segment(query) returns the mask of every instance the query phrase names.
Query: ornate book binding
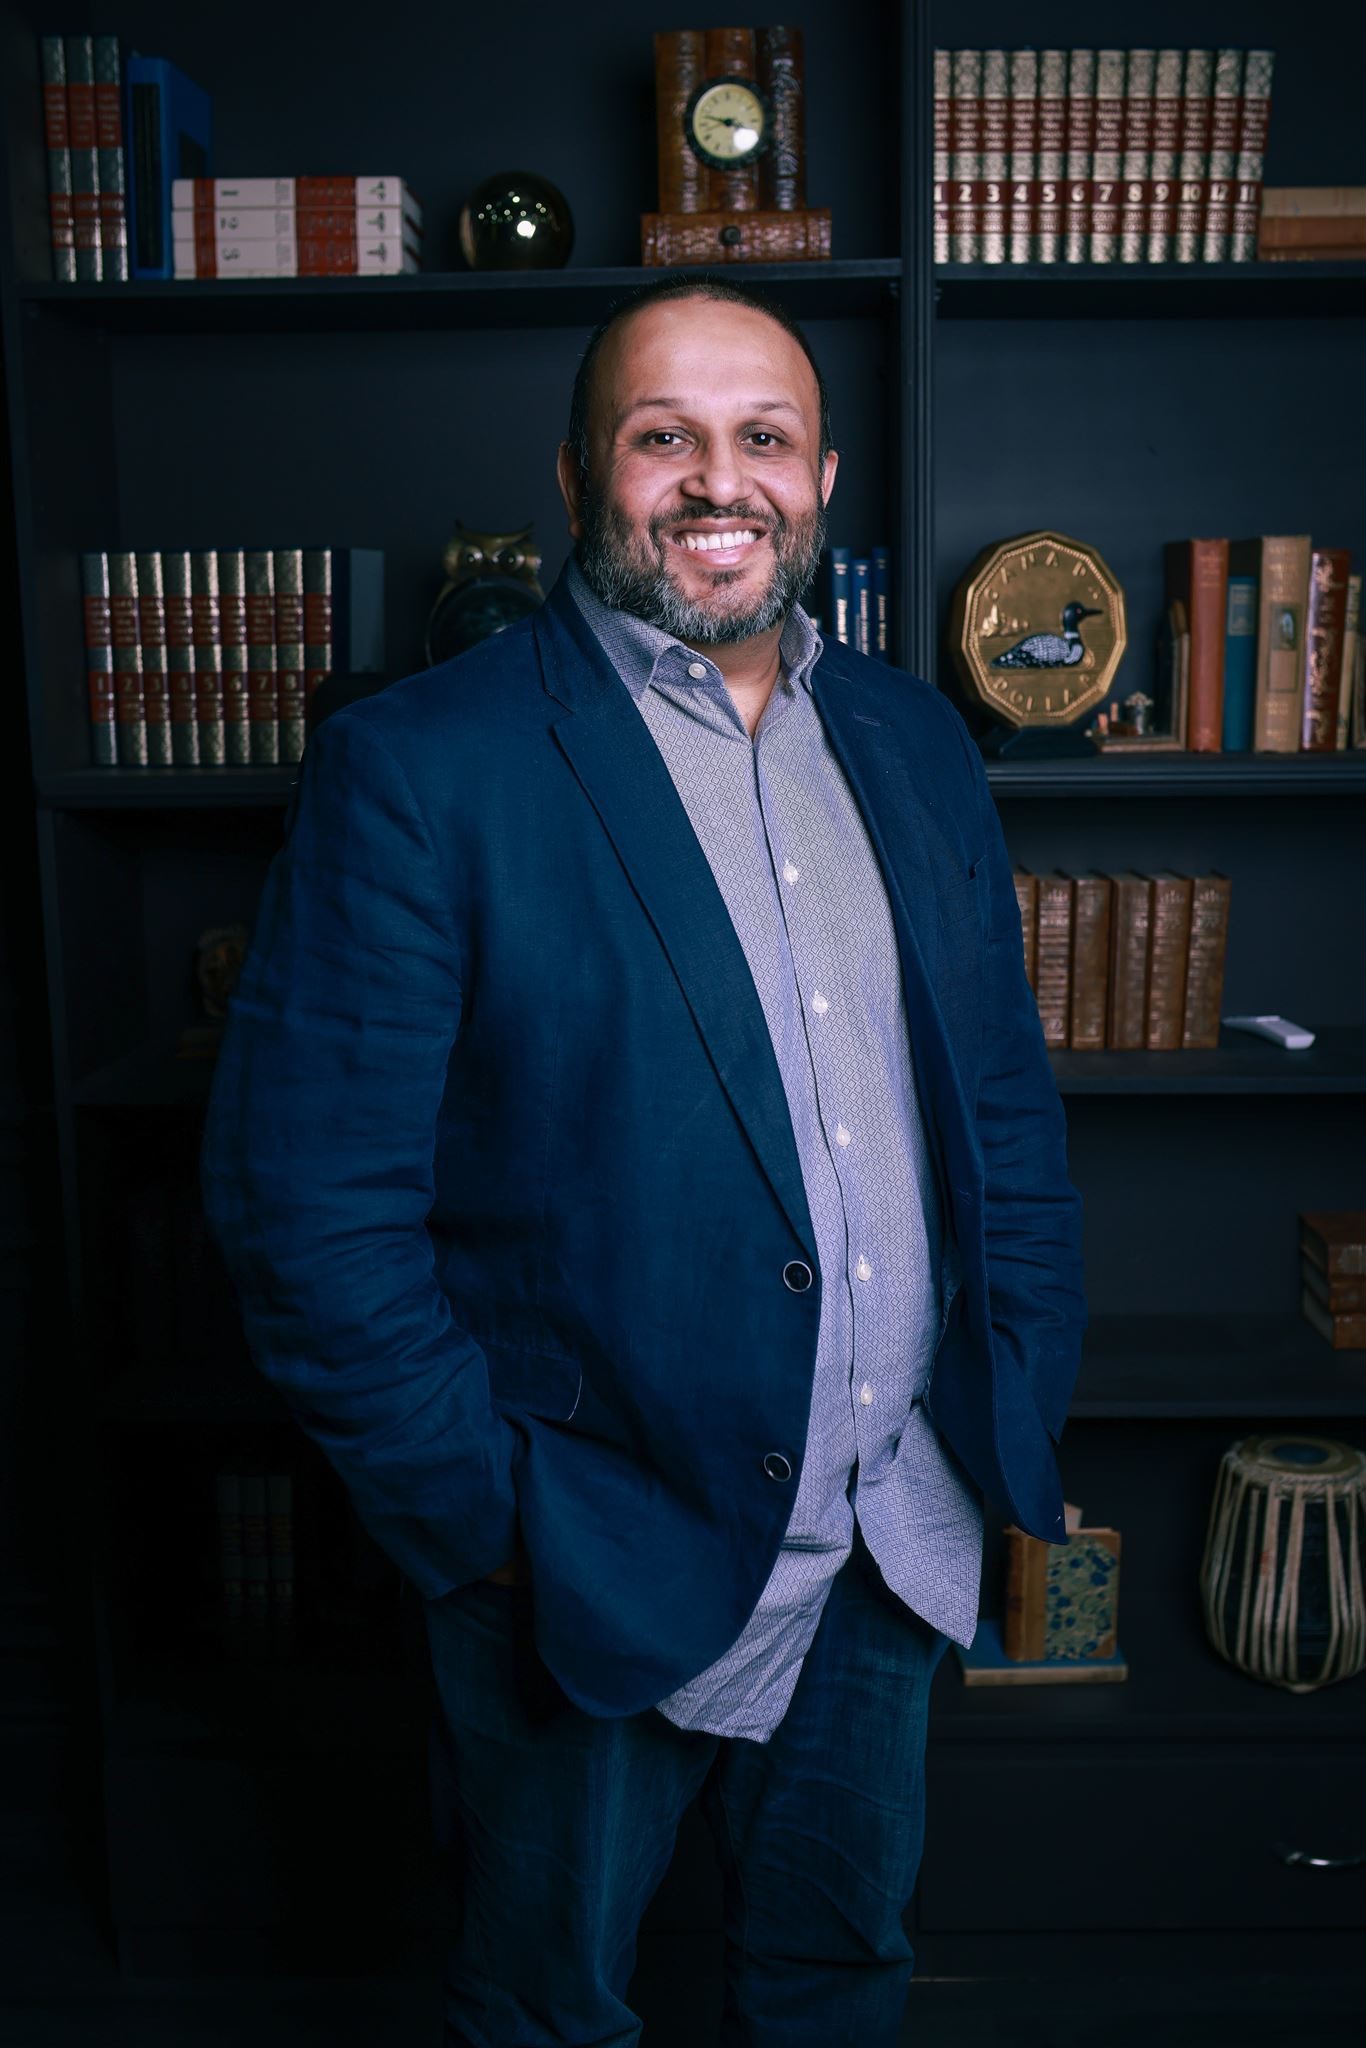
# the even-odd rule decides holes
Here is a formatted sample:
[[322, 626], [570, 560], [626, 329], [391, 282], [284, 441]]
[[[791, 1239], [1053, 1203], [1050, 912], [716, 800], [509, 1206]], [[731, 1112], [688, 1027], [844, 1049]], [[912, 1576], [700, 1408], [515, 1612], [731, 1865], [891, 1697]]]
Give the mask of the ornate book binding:
[[757, 262], [828, 260], [831, 253], [831, 215], [829, 209], [806, 209], [796, 212], [773, 211], [713, 212], [698, 214], [651, 214], [642, 216], [642, 262], [647, 266], [678, 266]]

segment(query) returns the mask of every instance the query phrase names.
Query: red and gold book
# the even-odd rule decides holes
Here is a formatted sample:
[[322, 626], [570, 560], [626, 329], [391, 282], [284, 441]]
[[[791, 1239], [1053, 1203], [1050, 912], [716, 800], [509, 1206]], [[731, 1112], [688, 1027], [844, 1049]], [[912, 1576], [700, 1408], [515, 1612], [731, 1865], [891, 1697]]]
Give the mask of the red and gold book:
[[1213, 74], [1213, 54], [1208, 50], [1186, 50], [1184, 64], [1179, 163], [1173, 255], [1177, 262], [1198, 262], [1201, 253], [1206, 185], [1208, 173], [1210, 122], [1210, 97]]
[[1147, 262], [1165, 263], [1171, 260], [1175, 223], [1182, 115], [1183, 51], [1164, 48], [1157, 53], [1154, 74], [1151, 155], [1148, 180], [1146, 242]]
[[49, 229], [53, 280], [74, 282], [76, 278], [75, 244], [70, 145], [66, 84], [65, 45], [60, 34], [40, 38], [45, 144], [48, 177]]
[[302, 549], [276, 549], [273, 556], [275, 620], [275, 661], [279, 730], [279, 759], [282, 764], [298, 762], [303, 756], [305, 716], [305, 634]]
[[979, 210], [980, 261], [998, 265], [1006, 260], [1010, 132], [1009, 76], [1007, 54], [1003, 49], [987, 49], [982, 54], [981, 137], [981, 175], [978, 188]]
[[1274, 52], [1249, 49], [1245, 54], [1243, 83], [1240, 101], [1238, 151], [1235, 167], [1229, 257], [1233, 261], [1248, 261], [1254, 257], [1263, 181], [1264, 158], [1269, 122], [1270, 95], [1274, 64]]
[[1193, 892], [1192, 878], [1162, 869], [1151, 876], [1152, 900], [1144, 1042], [1148, 1050], [1179, 1050], [1182, 1045]]
[[1034, 194], [1037, 176], [1038, 57], [1034, 50], [1016, 50], [1009, 55], [1009, 102], [1009, 178], [1007, 228], [1007, 254], [1010, 264], [1026, 264], [1032, 259], [1034, 243]]
[[219, 600], [222, 650], [225, 731], [225, 761], [228, 766], [250, 766], [250, 696], [246, 632], [245, 565], [243, 550], [219, 550], [218, 559]]
[[162, 563], [166, 626], [168, 681], [170, 700], [172, 761], [176, 767], [198, 766], [200, 759], [196, 704], [195, 652], [190, 557], [187, 551], [162, 551]]
[[1088, 260], [1090, 248], [1091, 204], [1091, 183], [1094, 140], [1096, 54], [1093, 50], [1073, 49], [1069, 52], [1068, 77], [1066, 176], [1063, 225], [1065, 261], [1079, 264]]
[[1240, 49], [1220, 49], [1214, 63], [1210, 113], [1209, 153], [1205, 196], [1201, 255], [1206, 263], [1227, 260], [1230, 250], [1236, 163], [1238, 155], [1244, 52]]
[[122, 767], [144, 767], [148, 765], [146, 709], [142, 673], [141, 635], [135, 554], [127, 551], [111, 551], [108, 556], [112, 652], [116, 703], [118, 764]]
[[252, 765], [278, 765], [279, 759], [278, 687], [276, 678], [273, 558], [271, 550], [247, 550], [244, 556]]
[[1306, 624], [1301, 708], [1300, 751], [1333, 752], [1336, 744], [1350, 558], [1347, 549], [1314, 549], [1311, 557]]
[[1141, 1049], [1145, 1043], [1149, 949], [1152, 907], [1152, 882], [1148, 877], [1129, 871], [1113, 875], [1111, 919], [1107, 1048], [1117, 1050]]
[[1155, 52], [1149, 48], [1128, 51], [1125, 81], [1119, 256], [1123, 263], [1139, 263], [1145, 260], [1148, 213], [1148, 187], [1151, 171]]
[[225, 765], [225, 708], [217, 554], [211, 550], [191, 553], [191, 585], [194, 644], [196, 718], [201, 766], [214, 767]]
[[948, 263], [951, 253], [949, 218], [949, 185], [951, 164], [950, 113], [952, 98], [951, 53], [946, 49], [935, 49], [933, 61], [933, 81], [934, 103], [933, 113], [932, 236], [933, 261], [937, 264]]
[[981, 254], [979, 188], [981, 176], [981, 126], [982, 54], [980, 50], [957, 50], [952, 53], [952, 95], [950, 105], [951, 170], [950, 175], [950, 225], [951, 259], [954, 263], [969, 263], [978, 260]]
[[1190, 632], [1189, 703], [1186, 744], [1192, 752], [1222, 752], [1223, 688], [1230, 542], [1222, 538], [1169, 542], [1164, 551], [1167, 604], [1184, 603]]
[[1181, 1044], [1184, 1049], [1212, 1049], [1218, 1046], [1231, 897], [1231, 880], [1217, 872], [1192, 877], [1191, 919]]
[[1331, 1280], [1350, 1278], [1366, 1278], [1366, 1210], [1300, 1212], [1300, 1250]]
[[140, 633], [149, 766], [173, 766], [167, 650], [166, 616], [161, 556], [155, 552], [140, 552], [136, 556]]
[[105, 552], [93, 551], [82, 553], [82, 612], [92, 766], [117, 767], [117, 718], [113, 668], [111, 614], [108, 557]]
[[1121, 206], [1124, 134], [1126, 54], [1123, 50], [1101, 49], [1096, 56], [1089, 251], [1092, 263], [1112, 263], [1118, 256]]
[[1057, 264], [1061, 257], [1066, 173], [1067, 121], [1067, 51], [1046, 48], [1039, 54], [1037, 119], [1037, 163], [1034, 199], [1033, 244], [1034, 261]]

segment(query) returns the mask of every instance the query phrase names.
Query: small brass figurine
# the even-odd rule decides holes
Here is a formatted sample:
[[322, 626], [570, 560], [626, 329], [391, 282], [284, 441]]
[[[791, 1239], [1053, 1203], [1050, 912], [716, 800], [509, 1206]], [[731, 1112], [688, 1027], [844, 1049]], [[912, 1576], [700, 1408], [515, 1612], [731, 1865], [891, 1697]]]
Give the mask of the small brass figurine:
[[424, 650], [429, 666], [450, 659], [522, 618], [545, 599], [538, 577], [542, 556], [533, 541], [531, 524], [517, 532], [498, 534], [458, 526], [442, 554], [446, 580], [437, 596], [427, 623]]

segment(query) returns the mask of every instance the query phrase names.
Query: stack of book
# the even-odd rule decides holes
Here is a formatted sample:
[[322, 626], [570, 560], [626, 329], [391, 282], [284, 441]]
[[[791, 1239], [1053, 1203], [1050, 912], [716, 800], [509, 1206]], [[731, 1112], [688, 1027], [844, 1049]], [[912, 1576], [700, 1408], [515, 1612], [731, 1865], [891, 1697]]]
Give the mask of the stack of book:
[[1366, 186], [1348, 187], [1277, 187], [1264, 190], [1257, 252], [1259, 259], [1275, 261], [1349, 261], [1366, 259]]
[[173, 275], [178, 278], [394, 275], [420, 269], [422, 216], [420, 204], [401, 178], [391, 175], [229, 179], [217, 178], [175, 179], [172, 192]]
[[1245, 539], [1204, 538], [1168, 543], [1164, 553], [1171, 634], [1189, 641], [1179, 652], [1188, 677], [1185, 745], [1193, 751], [1327, 752], [1366, 745], [1366, 681], [1360, 625], [1362, 583], [1345, 549], [1318, 545], [1307, 535]]
[[1013, 874], [1022, 927], [1026, 973], [1038, 1005], [1045, 1043], [1050, 1049], [1083, 1051], [1211, 1049], [1218, 1046], [1231, 892], [1230, 879], [1216, 872], [1189, 877], [1171, 871], [1040, 875], [1018, 866]]
[[1255, 250], [1275, 53], [1262, 50], [1013, 50], [936, 50], [934, 60], [933, 246], [936, 263], [1191, 263], [1253, 260]]
[[890, 583], [890, 556], [888, 547], [875, 547], [868, 556], [859, 555], [847, 547], [828, 548], [821, 588], [821, 612], [811, 614], [822, 634], [873, 658], [889, 661], [891, 640]]
[[1336, 1349], [1366, 1349], [1366, 1211], [1304, 1212], [1299, 1217], [1303, 1314]]
[[199, 551], [90, 551], [81, 556], [84, 636], [93, 765], [110, 768], [260, 766], [297, 762], [303, 755], [308, 700], [327, 673], [380, 673], [384, 664], [384, 556], [378, 549], [282, 548]]

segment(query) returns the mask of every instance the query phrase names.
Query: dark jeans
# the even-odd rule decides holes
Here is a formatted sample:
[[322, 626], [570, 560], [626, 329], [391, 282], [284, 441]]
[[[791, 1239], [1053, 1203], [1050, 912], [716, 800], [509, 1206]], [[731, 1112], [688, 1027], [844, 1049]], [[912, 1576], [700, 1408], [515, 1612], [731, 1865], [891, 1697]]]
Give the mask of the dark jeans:
[[923, 1759], [930, 1680], [948, 1641], [890, 1592], [856, 1528], [854, 1551], [834, 1581], [785, 1718], [767, 1743], [678, 1729], [654, 1709], [615, 1719], [591, 1717], [569, 1702], [535, 1652], [530, 1631], [532, 1588], [479, 1580], [425, 1605], [439, 1708], [432, 1741], [433, 1817], [438, 1841], [458, 1854], [467, 1909], [446, 1970], [446, 2048], [632, 2048], [642, 2024], [626, 2003], [642, 1913], [667, 1872], [682, 1814], [698, 1798], [724, 1870], [726, 2048], [895, 2048], [915, 1959], [901, 1920], [916, 1883], [924, 1823]]

